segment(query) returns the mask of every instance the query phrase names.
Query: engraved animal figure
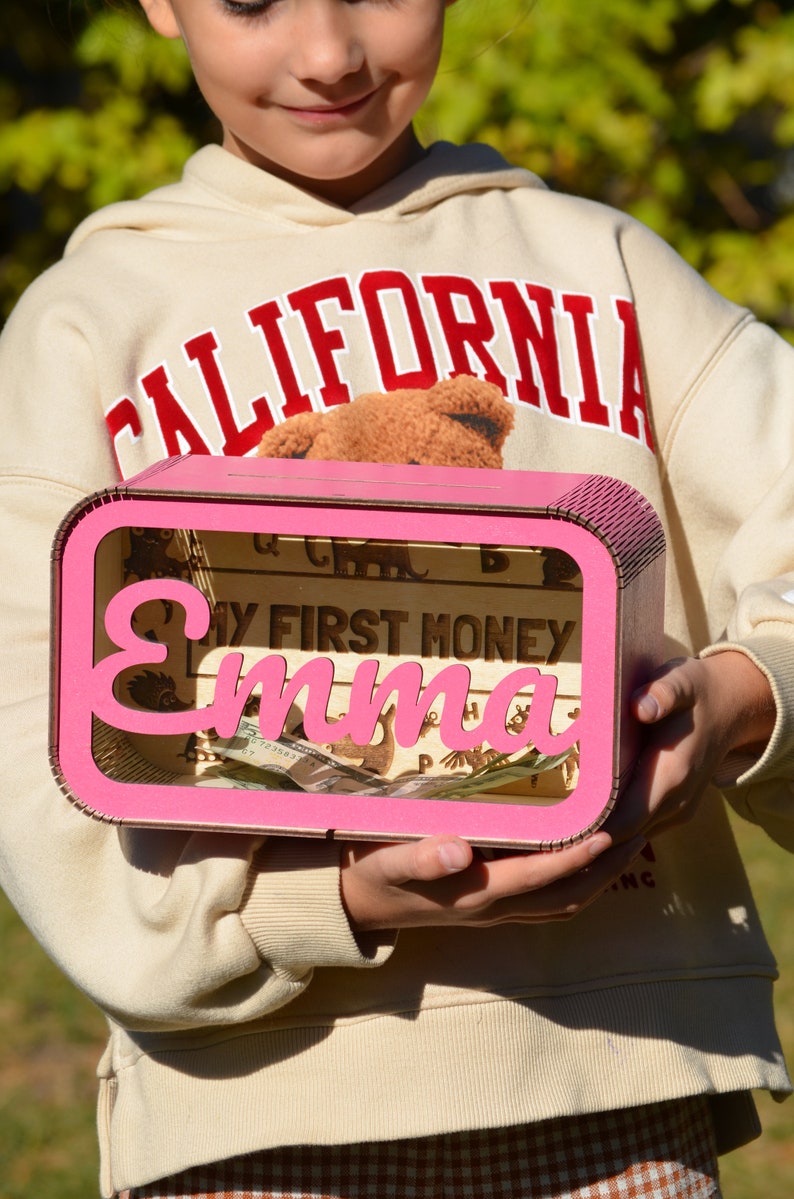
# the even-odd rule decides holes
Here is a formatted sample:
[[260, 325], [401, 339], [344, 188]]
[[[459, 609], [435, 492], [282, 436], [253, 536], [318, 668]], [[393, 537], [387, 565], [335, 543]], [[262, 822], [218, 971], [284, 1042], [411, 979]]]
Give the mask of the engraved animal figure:
[[140, 580], [159, 578], [174, 578], [181, 579], [189, 574], [192, 564], [189, 559], [180, 559], [169, 554], [167, 549], [174, 537], [174, 530], [137, 527], [129, 528], [130, 546], [130, 553], [123, 563], [125, 583], [133, 574]]
[[522, 731], [526, 725], [529, 715], [530, 705], [522, 706], [516, 703], [516, 713], [508, 720], [507, 725], [513, 732], [518, 733]]
[[580, 568], [573, 558], [560, 549], [545, 547], [543, 551], [544, 560], [543, 569], [543, 586], [559, 589], [573, 589], [574, 585], [573, 581], [580, 572]]
[[175, 679], [161, 672], [157, 674], [147, 669], [143, 674], [136, 676], [126, 684], [130, 697], [139, 707], [158, 712], [172, 712], [189, 710], [192, 706], [192, 701], [183, 701], [177, 696]]
[[182, 757], [187, 761], [193, 763], [214, 763], [222, 760], [222, 756], [215, 752], [211, 739], [204, 733], [190, 735], [185, 744], [184, 752], [178, 756]]
[[420, 738], [425, 736], [432, 730], [438, 728], [439, 724], [439, 719], [438, 714], [432, 710], [423, 718], [419, 734]]
[[458, 769], [468, 766], [473, 771], [480, 768], [499, 755], [497, 751], [492, 749], [484, 749], [483, 743], [468, 751], [453, 751], [441, 759], [441, 764], [451, 769]]
[[[427, 571], [419, 573], [412, 567], [409, 546], [401, 542], [371, 539], [358, 543], [353, 543], [344, 538], [331, 538], [334, 575], [349, 577], [349, 567], [353, 565], [355, 578], [366, 578], [370, 567], [374, 567], [381, 579], [392, 578], [403, 580], [409, 578], [419, 581], [427, 576]], [[327, 557], [320, 557], [307, 537], [306, 542], [307, 553], [314, 566], [328, 565]]]
[[328, 745], [328, 749], [337, 756], [355, 760], [360, 759], [360, 768], [374, 774], [384, 776], [391, 767], [394, 758], [395, 744], [392, 728], [396, 714], [396, 706], [392, 705], [377, 719], [384, 735], [377, 743], [364, 746], [357, 744], [347, 735], [338, 741]]

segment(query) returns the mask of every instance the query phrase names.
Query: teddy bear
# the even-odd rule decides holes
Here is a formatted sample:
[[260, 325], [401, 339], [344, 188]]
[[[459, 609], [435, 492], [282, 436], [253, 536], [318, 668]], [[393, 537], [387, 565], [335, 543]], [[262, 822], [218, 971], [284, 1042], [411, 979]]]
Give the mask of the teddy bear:
[[365, 393], [323, 414], [317, 412], [299, 413], [265, 433], [258, 447], [258, 456], [269, 457], [390, 463], [395, 464], [501, 468], [503, 445], [514, 424], [513, 409], [496, 385], [467, 375], [441, 380], [428, 389], [403, 389], [385, 393]]

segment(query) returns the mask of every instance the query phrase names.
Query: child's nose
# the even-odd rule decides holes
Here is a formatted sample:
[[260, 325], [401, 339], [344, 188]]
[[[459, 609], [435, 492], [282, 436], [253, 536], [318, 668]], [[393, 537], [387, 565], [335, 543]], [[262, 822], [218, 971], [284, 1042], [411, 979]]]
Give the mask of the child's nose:
[[297, 18], [292, 57], [292, 73], [301, 80], [330, 84], [360, 70], [365, 60], [365, 50], [359, 35], [355, 4], [346, 3], [342, 0], [308, 0], [297, 8]]

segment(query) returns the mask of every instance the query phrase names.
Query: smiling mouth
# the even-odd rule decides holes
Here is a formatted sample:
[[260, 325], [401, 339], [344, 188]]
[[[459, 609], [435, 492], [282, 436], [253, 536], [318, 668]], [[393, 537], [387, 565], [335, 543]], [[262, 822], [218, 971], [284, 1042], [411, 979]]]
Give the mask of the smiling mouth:
[[315, 123], [329, 123], [335, 120], [343, 120], [355, 115], [364, 108], [375, 94], [374, 90], [353, 100], [332, 104], [319, 104], [315, 106], [282, 106], [286, 112], [300, 120]]

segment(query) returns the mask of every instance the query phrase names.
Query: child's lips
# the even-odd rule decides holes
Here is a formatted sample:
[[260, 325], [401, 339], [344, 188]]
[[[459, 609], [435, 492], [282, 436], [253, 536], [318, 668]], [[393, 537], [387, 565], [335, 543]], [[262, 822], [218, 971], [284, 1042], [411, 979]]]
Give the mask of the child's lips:
[[302, 121], [321, 124], [342, 121], [356, 115], [368, 104], [377, 89], [374, 89], [352, 99], [331, 103], [320, 103], [303, 106], [282, 105], [284, 111]]

